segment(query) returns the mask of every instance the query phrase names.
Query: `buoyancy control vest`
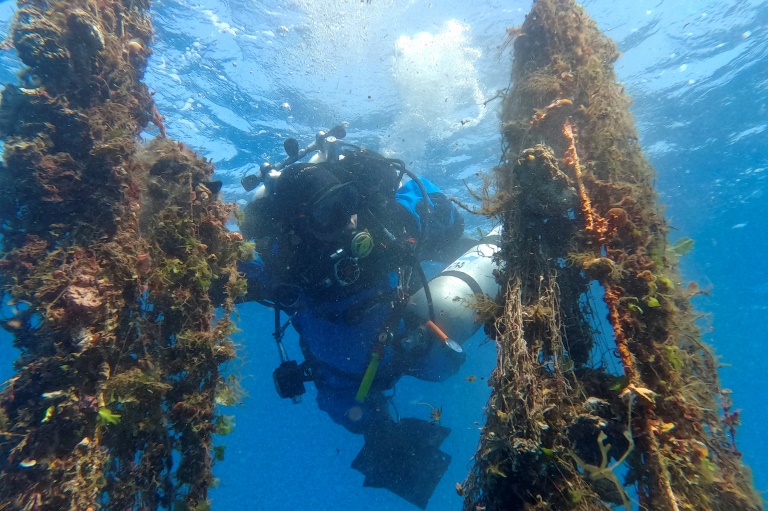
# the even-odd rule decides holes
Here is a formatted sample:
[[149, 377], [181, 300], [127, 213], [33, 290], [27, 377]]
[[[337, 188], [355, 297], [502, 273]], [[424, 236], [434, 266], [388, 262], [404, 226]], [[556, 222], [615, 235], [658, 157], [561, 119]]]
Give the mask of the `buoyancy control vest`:
[[[298, 285], [313, 294], [346, 295], [371, 285], [396, 268], [406, 265], [460, 236], [463, 231], [463, 220], [453, 206], [433, 183], [410, 173], [401, 160], [389, 159], [369, 150], [347, 144], [345, 150], [326, 150], [332, 157], [325, 156], [287, 165], [280, 173], [270, 172], [269, 177], [257, 190], [256, 197], [246, 208], [246, 218], [240, 227], [244, 235], [256, 241], [258, 251], [276, 281]], [[405, 176], [412, 178], [401, 185]]]

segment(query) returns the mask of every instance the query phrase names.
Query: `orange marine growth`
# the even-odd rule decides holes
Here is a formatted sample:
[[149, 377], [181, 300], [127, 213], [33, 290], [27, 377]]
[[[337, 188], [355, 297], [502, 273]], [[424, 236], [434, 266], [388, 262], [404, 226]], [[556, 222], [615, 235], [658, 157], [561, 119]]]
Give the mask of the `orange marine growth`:
[[618, 308], [619, 300], [622, 295], [621, 291], [615, 287], [610, 287], [606, 286], [604, 297], [609, 312], [608, 318], [613, 328], [615, 341], [627, 381], [631, 385], [637, 384], [637, 374], [634, 357], [629, 348], [626, 334], [622, 326], [620, 314]]
[[563, 158], [563, 163], [567, 166], [572, 169], [572, 173], [576, 182], [581, 204], [581, 210], [585, 220], [585, 229], [587, 233], [595, 237], [595, 241], [600, 242], [604, 241], [605, 236], [607, 229], [607, 224], [606, 220], [598, 215], [592, 207], [590, 199], [586, 192], [583, 183], [579, 159], [575, 145], [575, 140], [571, 123], [567, 122], [563, 126], [563, 134], [566, 138], [569, 144]]
[[572, 106], [573, 102], [568, 99], [559, 99], [554, 101], [542, 109], [536, 110], [530, 121], [530, 125], [534, 126], [544, 121], [553, 111], [561, 108], [567, 106]]

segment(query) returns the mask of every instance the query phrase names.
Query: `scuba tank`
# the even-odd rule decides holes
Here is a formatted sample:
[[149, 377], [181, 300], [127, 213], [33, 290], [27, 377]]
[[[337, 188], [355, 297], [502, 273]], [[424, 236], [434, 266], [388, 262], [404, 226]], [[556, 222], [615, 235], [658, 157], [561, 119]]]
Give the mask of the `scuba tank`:
[[423, 287], [412, 295], [406, 308], [406, 312], [417, 315], [430, 329], [436, 335], [452, 349], [460, 352], [459, 346], [472, 336], [482, 326], [474, 321], [475, 312], [471, 305], [471, 297], [475, 294], [485, 294], [492, 299], [496, 298], [500, 290], [494, 274], [499, 267], [493, 256], [500, 250], [501, 236], [501, 226], [495, 228], [476, 245], [459, 257], [428, 283], [434, 315], [434, 324], [430, 325], [430, 298]]

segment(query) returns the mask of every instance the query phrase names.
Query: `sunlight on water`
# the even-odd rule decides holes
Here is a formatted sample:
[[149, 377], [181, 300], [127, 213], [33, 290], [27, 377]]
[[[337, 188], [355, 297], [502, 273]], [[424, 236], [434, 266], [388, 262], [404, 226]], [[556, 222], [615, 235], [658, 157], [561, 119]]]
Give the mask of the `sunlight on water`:
[[424, 153], [428, 140], [443, 140], [465, 126], [474, 126], [483, 118], [486, 111], [481, 106], [485, 99], [474, 62], [481, 55], [480, 51], [468, 45], [469, 26], [453, 19], [446, 22], [438, 33], [421, 32], [413, 36], [402, 35], [396, 40], [392, 71], [401, 102], [401, 109], [393, 129], [395, 136], [393, 141], [398, 147], [385, 149], [392, 154], [405, 153], [411, 158], [420, 158]]
[[[366, 98], [375, 105], [382, 106], [382, 90], [387, 90], [386, 95], [394, 93], [386, 112], [395, 118], [380, 148], [387, 154], [412, 160], [422, 158], [430, 143], [443, 141], [463, 129], [476, 126], [488, 110], [483, 107], [487, 90], [480, 78], [477, 63], [484, 51], [472, 44], [473, 32], [470, 24], [454, 19], [428, 25], [404, 15], [414, 2], [390, 0], [386, 1], [360, 2], [297, 0], [296, 4], [304, 15], [300, 24], [284, 28], [298, 35], [302, 41], [299, 47], [283, 49], [288, 52], [298, 52], [290, 59], [303, 63], [305, 74], [331, 84], [339, 83], [339, 92], [348, 97], [342, 101], [333, 101], [335, 108], [343, 111], [352, 97]], [[353, 85], [357, 76], [369, 76], [365, 94], [358, 94]], [[326, 98], [337, 97], [335, 88], [330, 90], [318, 84], [316, 89]], [[380, 91], [370, 85], [388, 86]]]
[[378, 57], [382, 46], [381, 40], [393, 37], [391, 20], [400, 16], [414, 1], [380, 0], [368, 2], [350, 2], [342, 0], [325, 1], [309, 0], [296, 0], [296, 6], [305, 13], [305, 24], [301, 29], [306, 37], [307, 54], [303, 57], [309, 58], [318, 68], [317, 73], [325, 74], [336, 69], [340, 62], [351, 64], [359, 63]]

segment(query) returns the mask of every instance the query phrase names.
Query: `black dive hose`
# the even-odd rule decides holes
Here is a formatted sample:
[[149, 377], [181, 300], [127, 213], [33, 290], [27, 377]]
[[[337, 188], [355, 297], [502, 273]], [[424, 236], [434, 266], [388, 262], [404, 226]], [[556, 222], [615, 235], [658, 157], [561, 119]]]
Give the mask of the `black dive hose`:
[[429, 319], [434, 323], [436, 323], [436, 321], [433, 304], [431, 293], [427, 279], [418, 257], [414, 257], [415, 261], [415, 267], [417, 268], [417, 272], [419, 276], [422, 281], [428, 308]]
[[402, 180], [402, 174], [404, 174], [411, 178], [416, 184], [418, 186], [426, 207], [424, 218], [422, 222], [422, 228], [419, 230], [419, 234], [417, 242], [417, 250], [427, 233], [429, 224], [431, 220], [431, 216], [433, 208], [427, 192], [420, 178], [406, 167], [404, 161], [399, 159], [387, 158], [383, 158], [384, 161], [393, 163], [399, 168], [400, 174], [400, 178], [398, 181]]
[[[419, 260], [415, 252], [408, 252], [408, 257], [404, 257], [403, 259], [410, 259], [410, 263], [412, 267], [415, 267], [420, 280], [425, 291], [425, 297], [427, 301], [428, 309], [429, 319], [435, 322], [435, 317], [431, 293], [426, 276]], [[395, 242], [396, 238], [392, 235], [383, 223], [367, 209], [369, 216], [376, 221], [387, 239], [391, 242]], [[401, 245], [400, 250], [406, 251]]]
[[420, 178], [414, 173], [406, 168], [405, 164], [402, 160], [396, 159], [386, 159], [399, 165], [401, 172], [409, 176], [418, 186], [425, 204], [425, 213], [417, 242], [416, 249], [414, 253], [414, 265], [421, 280], [425, 293], [428, 308], [429, 318], [432, 322], [436, 322], [433, 303], [429, 284], [418, 256], [423, 241], [428, 235], [428, 226], [431, 221], [431, 216], [433, 209], [429, 196]]
[[[399, 173], [398, 184], [402, 179], [402, 174], [408, 175], [415, 182], [419, 189], [425, 204], [425, 214], [419, 231], [415, 249], [412, 258], [412, 266], [415, 266], [425, 292], [425, 297], [427, 302], [429, 318], [431, 321], [436, 322], [433, 303], [428, 281], [420, 262], [418, 256], [422, 242], [427, 235], [428, 226], [431, 220], [431, 216], [433, 209], [429, 196], [420, 178], [414, 173], [407, 168], [403, 160], [370, 155], [362, 153], [359, 147], [344, 143], [345, 146], [357, 147], [357, 156], [371, 160], [381, 160], [393, 164], [398, 167]], [[391, 235], [387, 229], [381, 224], [386, 234]], [[376, 218], [372, 214], [371, 218]]]
[[281, 310], [277, 304], [274, 305], [274, 317], [275, 329], [273, 335], [279, 351], [281, 363], [287, 362], [289, 359], [287, 352], [282, 342], [283, 336], [287, 327], [290, 323], [290, 316], [285, 325], [281, 325], [280, 320], [280, 314]]
[[[427, 235], [428, 227], [433, 209], [429, 196], [420, 178], [406, 167], [404, 161], [399, 159], [383, 158], [386, 161], [394, 164], [399, 167], [401, 181], [403, 173], [408, 175], [418, 186], [425, 204], [425, 213], [418, 236], [415, 250], [413, 256], [413, 265], [416, 269], [423, 286], [428, 307], [429, 319], [434, 322], [436, 321], [432, 297], [428, 281], [425, 274], [418, 256], [422, 242]], [[369, 156], [365, 155], [367, 158], [374, 158]]]
[[417, 250], [426, 235], [431, 218], [433, 208], [428, 193], [421, 180], [418, 176], [407, 168], [403, 160], [391, 158], [385, 158], [379, 155], [371, 155], [361, 152], [361, 148], [345, 142], [343, 145], [357, 149], [357, 157], [361, 158], [365, 158], [369, 160], [383, 161], [395, 164], [398, 168], [400, 174], [398, 184], [402, 179], [402, 175], [405, 174], [415, 182], [419, 189], [426, 207], [424, 218], [422, 222], [422, 227], [419, 231], [417, 242]]

